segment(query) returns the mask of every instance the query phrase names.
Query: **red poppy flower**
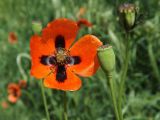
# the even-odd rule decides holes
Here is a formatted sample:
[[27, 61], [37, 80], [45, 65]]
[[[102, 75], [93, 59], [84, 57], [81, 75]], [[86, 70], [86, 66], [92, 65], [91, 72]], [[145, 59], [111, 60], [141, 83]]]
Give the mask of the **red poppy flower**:
[[8, 101], [12, 103], [16, 103], [19, 99], [21, 95], [21, 90], [18, 84], [12, 83], [11, 82], [8, 86]]
[[37, 35], [32, 36], [30, 44], [31, 52], [32, 65], [31, 70], [31, 75], [35, 76], [37, 78], [44, 78], [44, 85], [49, 88], [53, 88], [63, 90], [78, 90], [81, 86], [81, 81], [77, 75], [83, 76], [85, 77], [93, 75], [95, 73], [99, 66], [97, 59], [96, 53], [96, 49], [103, 44], [94, 36], [92, 35], [86, 35], [78, 40], [72, 47], [72, 45], [77, 35], [79, 29], [77, 25], [74, 21], [66, 19], [57, 19], [47, 25], [47, 27], [43, 29], [41, 37]]
[[3, 109], [7, 109], [9, 106], [7, 102], [6, 101], [2, 101], [1, 105]]
[[77, 21], [77, 25], [80, 27], [83, 25], [87, 27], [91, 27], [92, 25], [93, 24], [89, 22], [89, 21], [85, 19], [81, 19]]
[[19, 84], [20, 88], [26, 88], [27, 86], [27, 81], [25, 80], [20, 80], [18, 84]]
[[17, 41], [17, 37], [15, 33], [14, 32], [10, 32], [8, 36], [8, 41], [12, 44], [16, 43]]
[[82, 7], [81, 7], [78, 12], [77, 14], [77, 18], [81, 18], [86, 12], [86, 8]]

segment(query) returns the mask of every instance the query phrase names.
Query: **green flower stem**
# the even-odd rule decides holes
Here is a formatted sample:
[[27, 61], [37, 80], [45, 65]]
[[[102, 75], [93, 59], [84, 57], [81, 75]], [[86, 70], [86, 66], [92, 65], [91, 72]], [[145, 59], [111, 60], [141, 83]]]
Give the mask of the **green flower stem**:
[[115, 83], [113, 79], [112, 73], [108, 74], [107, 75], [107, 76], [109, 84], [111, 95], [113, 104], [116, 117], [117, 120], [120, 120], [119, 116], [117, 103], [116, 96], [115, 87]]
[[24, 80], [27, 80], [28, 78], [22, 66], [22, 62], [21, 64], [22, 58], [26, 58], [30, 60], [30, 58], [29, 54], [25, 53], [22, 53], [18, 54], [18, 55], [16, 59], [19, 70]]
[[23, 90], [23, 93], [26, 97], [27, 95], [27, 98], [31, 101], [34, 108], [37, 109], [38, 107], [36, 103], [35, 104], [33, 96], [30, 94], [31, 93], [25, 90]]
[[117, 87], [116, 85], [115, 87], [115, 80], [113, 80], [113, 74], [115, 67], [115, 55], [113, 49], [111, 45], [103, 45], [97, 49], [97, 51], [98, 59], [102, 69], [106, 75], [108, 79], [107, 81], [108, 81], [110, 89], [111, 96], [114, 108], [115, 116], [116, 116], [116, 120], [120, 120], [119, 115], [119, 113], [117, 103], [117, 96], [115, 91]]
[[122, 72], [120, 80], [120, 89], [118, 90], [120, 90], [118, 98], [118, 111], [120, 116], [120, 120], [123, 120], [122, 107], [122, 100], [124, 93], [125, 82], [127, 74], [129, 62], [130, 54], [130, 46], [129, 48], [130, 37], [129, 33], [125, 33], [127, 34], [126, 37], [127, 38], [126, 40], [126, 44], [125, 48], [126, 46], [125, 53], [124, 66], [122, 68]]
[[64, 104], [64, 120], [68, 120], [67, 107], [67, 96], [65, 90], [63, 93], [63, 98], [64, 102], [63, 100]]
[[42, 79], [40, 84], [41, 88], [41, 91], [43, 99], [43, 101], [45, 109], [47, 120], [51, 120], [50, 119], [48, 108], [47, 102], [46, 98], [43, 84], [43, 80]]

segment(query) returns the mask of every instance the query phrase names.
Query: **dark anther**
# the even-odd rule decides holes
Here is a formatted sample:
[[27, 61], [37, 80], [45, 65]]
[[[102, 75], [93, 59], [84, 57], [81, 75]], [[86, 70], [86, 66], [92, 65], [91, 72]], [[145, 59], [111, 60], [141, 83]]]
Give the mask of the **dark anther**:
[[65, 65], [58, 65], [57, 68], [56, 76], [56, 80], [59, 82], [64, 82], [67, 78]]
[[55, 65], [56, 64], [56, 60], [54, 56], [46, 56], [44, 55], [40, 57], [40, 63], [44, 65]]
[[43, 55], [43, 56], [40, 57], [40, 63], [44, 65], [47, 65], [48, 64], [47, 61], [48, 56]]
[[55, 48], [60, 48], [58, 47], [65, 48], [65, 40], [63, 36], [62, 35], [58, 35], [55, 39], [56, 39], [55, 42]]

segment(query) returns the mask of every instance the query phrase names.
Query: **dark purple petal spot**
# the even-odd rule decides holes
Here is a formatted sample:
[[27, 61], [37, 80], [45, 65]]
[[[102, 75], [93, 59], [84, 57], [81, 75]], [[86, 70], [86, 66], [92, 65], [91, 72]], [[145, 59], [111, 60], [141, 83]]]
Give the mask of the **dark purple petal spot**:
[[67, 78], [65, 65], [58, 65], [57, 68], [56, 76], [56, 80], [59, 82], [64, 82]]
[[47, 58], [49, 57], [44, 55], [40, 57], [40, 63], [44, 65], [47, 65]]
[[57, 48], [62, 47], [60, 48], [65, 48], [65, 41], [64, 36], [60, 35], [58, 35], [55, 39], [55, 48]]
[[50, 56], [48, 59], [48, 64], [50, 64], [55, 65], [56, 63], [56, 58], [54, 56]]
[[74, 60], [74, 65], [78, 64], [82, 61], [81, 60], [79, 56], [72, 56], [72, 57]]
[[78, 56], [70, 56], [69, 58], [68, 56], [67, 63], [70, 65], [75, 65], [80, 63], [81, 61], [80, 57]]
[[44, 55], [40, 57], [40, 63], [44, 65], [55, 65], [56, 63], [56, 58], [53, 56], [46, 56]]

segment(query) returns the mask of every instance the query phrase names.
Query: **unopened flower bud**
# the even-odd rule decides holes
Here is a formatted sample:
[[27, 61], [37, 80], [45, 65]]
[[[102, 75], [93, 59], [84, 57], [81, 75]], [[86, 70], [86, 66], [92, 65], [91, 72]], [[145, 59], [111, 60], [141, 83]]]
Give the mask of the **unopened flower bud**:
[[118, 10], [119, 14], [119, 18], [121, 23], [127, 32], [128, 31], [129, 31], [135, 26], [137, 14], [138, 13], [138, 9], [134, 4], [126, 3], [121, 5], [120, 5]]
[[99, 63], [101, 67], [106, 74], [110, 74], [112, 71], [113, 73], [113, 71], [115, 67], [115, 56], [112, 46], [108, 45], [104, 45], [100, 47], [99, 47], [97, 51]]
[[36, 32], [37, 34], [41, 32], [42, 28], [42, 26], [41, 22], [34, 21], [33, 23], [32, 21], [32, 28], [35, 34]]

